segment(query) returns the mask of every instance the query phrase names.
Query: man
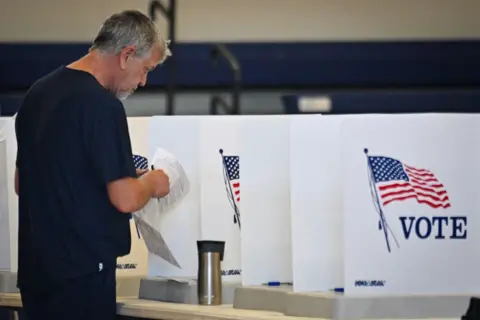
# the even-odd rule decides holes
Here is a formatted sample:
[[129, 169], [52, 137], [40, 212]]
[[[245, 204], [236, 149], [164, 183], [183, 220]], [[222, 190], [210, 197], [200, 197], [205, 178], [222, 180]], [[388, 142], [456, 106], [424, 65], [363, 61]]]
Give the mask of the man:
[[163, 197], [169, 193], [169, 179], [161, 170], [150, 171], [138, 177], [133, 164], [132, 153], [125, 111], [120, 100], [127, 98], [139, 86], [145, 86], [147, 74], [170, 55], [167, 44], [158, 34], [152, 21], [138, 11], [125, 11], [111, 16], [105, 21], [87, 55], [67, 66], [63, 66], [37, 81], [28, 91], [16, 119], [16, 130], [18, 149], [16, 163], [15, 186], [19, 199], [19, 249], [18, 286], [21, 292], [23, 304], [28, 320], [116, 319], [116, 292], [115, 273], [117, 257], [128, 254], [131, 246], [129, 221], [131, 212], [139, 210], [153, 197]]

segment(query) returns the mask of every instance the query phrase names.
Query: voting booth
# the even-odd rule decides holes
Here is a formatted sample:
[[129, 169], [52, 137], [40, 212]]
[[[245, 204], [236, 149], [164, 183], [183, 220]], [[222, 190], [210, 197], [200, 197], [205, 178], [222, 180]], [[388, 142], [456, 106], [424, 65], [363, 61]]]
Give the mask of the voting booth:
[[196, 240], [214, 240], [225, 241], [225, 252], [222, 264], [222, 277], [225, 282], [241, 282], [240, 245], [240, 230], [241, 220], [239, 208], [240, 195], [238, 149], [238, 117], [205, 117], [179, 116], [173, 117], [157, 116], [151, 118], [149, 128], [149, 159], [153, 157], [159, 147], [172, 153], [183, 166], [190, 181], [190, 192], [178, 207], [163, 216], [155, 228], [161, 233], [170, 251], [178, 262], [178, 266], [149, 252], [148, 276], [196, 278], [198, 260]]
[[0, 120], [0, 292], [18, 292], [16, 284], [18, 245], [18, 198], [15, 192], [14, 179], [17, 148], [15, 129], [15, 117], [1, 117]]
[[148, 253], [148, 277], [141, 282], [140, 297], [146, 299], [197, 304], [196, 283], [198, 268], [197, 240], [225, 241], [225, 250], [222, 263], [223, 301], [233, 301], [233, 289], [241, 283], [240, 238], [241, 219], [240, 202], [240, 173], [238, 149], [238, 131], [239, 117], [156, 116], [151, 118], [149, 126], [149, 139], [148, 155], [149, 163], [159, 149], [165, 150], [174, 155], [182, 165], [189, 180], [189, 192], [181, 202], [171, 210], [156, 217], [151, 234], [155, 240], [158, 250]]
[[[190, 180], [190, 192], [176, 209], [160, 217], [155, 227], [162, 236], [169, 250], [178, 262], [179, 266], [156, 254], [149, 253], [148, 283], [142, 283], [141, 298], [158, 299], [150, 292], [162, 290], [157, 283], [168, 281], [184, 282], [191, 286], [197, 274], [197, 240], [216, 240], [225, 241], [225, 252], [222, 264], [222, 281], [227, 288], [263, 284], [269, 282], [292, 282], [292, 265], [290, 228], [288, 156], [289, 116], [180, 116], [172, 117], [158, 116], [151, 119], [149, 133], [149, 158], [153, 157], [156, 149], [162, 148], [174, 154], [182, 164]], [[232, 302], [233, 296], [224, 296], [224, 303]], [[192, 297], [181, 301], [189, 303], [196, 300]], [[174, 297], [166, 297], [172, 301], [179, 301]]]
[[343, 287], [343, 267], [344, 263], [343, 248], [343, 224], [342, 207], [343, 195], [342, 164], [340, 155], [341, 147], [341, 126], [345, 116], [326, 116], [312, 115], [308, 117], [296, 117], [291, 122], [289, 139], [290, 147], [289, 161], [290, 181], [290, 208], [293, 266], [293, 288], [295, 292], [328, 291], [336, 287]]
[[[474, 230], [480, 219], [476, 213], [480, 204], [474, 187], [480, 173], [478, 140], [480, 116], [459, 114], [407, 114], [403, 115], [370, 115], [314, 117], [292, 123], [290, 164], [291, 178], [291, 204], [294, 292], [290, 295], [288, 315], [308, 315], [344, 318], [353, 317], [374, 318], [391, 317], [394, 313], [398, 318], [455, 317], [467, 310], [469, 296], [479, 294], [480, 282], [476, 274], [480, 265], [479, 234]], [[315, 305], [314, 311], [296, 307], [299, 303]]]
[[290, 148], [289, 139], [291, 116], [277, 115], [273, 116], [251, 116], [243, 117], [239, 129], [239, 145], [242, 191], [241, 209], [242, 213], [241, 259], [243, 272], [242, 281], [243, 286], [256, 286], [272, 282], [291, 283], [293, 279], [292, 268], [290, 225], [290, 190], [289, 159]]
[[8, 272], [17, 273], [17, 259], [18, 243], [17, 239], [18, 221], [18, 198], [15, 192], [14, 183], [15, 164], [17, 145], [15, 131], [15, 119], [11, 117], [2, 117], [0, 120], [0, 272]]
[[[479, 233], [474, 231], [480, 221], [480, 217], [477, 213], [480, 208], [475, 186], [480, 173], [478, 140], [480, 120], [479, 116], [455, 115], [403, 115], [393, 117], [389, 116], [367, 117], [345, 120], [342, 125], [342, 157], [344, 161], [344, 189], [345, 293], [420, 294], [455, 294], [478, 293], [480, 289], [480, 279], [476, 276], [480, 266]], [[376, 221], [375, 226], [368, 225], [372, 221]]]
[[[480, 117], [476, 115], [452, 114], [411, 114], [395, 115], [368, 114], [360, 115], [232, 116], [160, 116], [128, 119], [135, 163], [150, 169], [160, 151], [171, 153], [182, 164], [189, 181], [189, 193], [175, 208], [162, 214], [152, 211], [155, 222], [142, 237], [138, 231], [139, 219], [131, 221], [132, 249], [130, 254], [118, 259], [117, 275], [142, 277], [139, 298], [196, 304], [197, 240], [220, 240], [226, 243], [222, 271], [225, 303], [233, 303], [234, 307], [280, 311], [287, 315], [342, 319], [355, 318], [384, 318], [396, 314], [398, 318], [453, 317], [465, 311], [471, 295], [479, 294], [480, 282], [476, 274], [480, 267], [480, 234], [474, 230], [480, 222], [476, 213], [480, 208], [475, 186], [480, 174], [480, 148], [476, 145], [480, 134]], [[17, 208], [13, 180], [16, 145], [13, 119], [0, 119], [0, 178], [4, 187], [1, 191], [0, 271], [16, 272]], [[145, 238], [155, 239], [154, 250], [151, 242], [145, 245]], [[270, 281], [281, 286], [266, 286]]]

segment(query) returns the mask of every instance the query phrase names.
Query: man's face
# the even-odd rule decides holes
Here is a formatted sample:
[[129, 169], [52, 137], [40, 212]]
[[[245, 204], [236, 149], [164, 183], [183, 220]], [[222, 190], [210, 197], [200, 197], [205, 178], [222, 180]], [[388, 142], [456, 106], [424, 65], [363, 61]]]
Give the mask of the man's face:
[[114, 91], [118, 99], [123, 100], [127, 98], [140, 86], [145, 86], [147, 81], [147, 74], [151, 71], [159, 64], [163, 57], [163, 51], [159, 46], [155, 46], [146, 56], [141, 58], [135, 57], [135, 48], [125, 48], [120, 55], [120, 71], [115, 78]]

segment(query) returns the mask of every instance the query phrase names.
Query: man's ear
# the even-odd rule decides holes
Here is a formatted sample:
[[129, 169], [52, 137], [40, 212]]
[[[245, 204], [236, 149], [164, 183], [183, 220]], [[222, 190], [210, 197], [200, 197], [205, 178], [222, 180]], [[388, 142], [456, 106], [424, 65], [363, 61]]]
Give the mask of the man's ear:
[[120, 66], [122, 70], [125, 70], [127, 68], [127, 64], [128, 60], [134, 57], [136, 52], [136, 47], [134, 46], [127, 46], [121, 50], [119, 58], [120, 58]]

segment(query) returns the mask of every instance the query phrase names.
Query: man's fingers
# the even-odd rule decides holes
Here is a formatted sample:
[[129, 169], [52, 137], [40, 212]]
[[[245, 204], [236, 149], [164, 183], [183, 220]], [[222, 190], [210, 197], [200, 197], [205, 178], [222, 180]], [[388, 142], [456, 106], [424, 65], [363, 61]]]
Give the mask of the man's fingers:
[[149, 170], [147, 169], [136, 169], [136, 173], [138, 177], [144, 174]]

